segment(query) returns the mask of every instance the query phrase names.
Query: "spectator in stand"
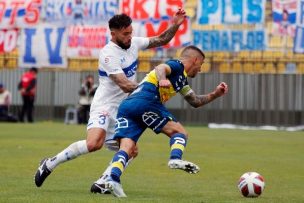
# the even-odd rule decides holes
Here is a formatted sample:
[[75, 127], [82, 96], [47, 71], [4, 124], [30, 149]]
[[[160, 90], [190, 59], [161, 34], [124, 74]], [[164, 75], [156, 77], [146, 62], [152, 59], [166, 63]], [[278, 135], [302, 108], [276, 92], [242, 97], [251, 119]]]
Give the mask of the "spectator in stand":
[[94, 84], [94, 79], [93, 75], [87, 75], [83, 83], [80, 90], [79, 91], [79, 97], [80, 95], [79, 104], [80, 106], [78, 110], [78, 123], [81, 124], [87, 124], [90, 110], [90, 106], [96, 90], [98, 85]]
[[27, 117], [27, 121], [31, 123], [34, 121], [33, 118], [34, 103], [36, 94], [37, 80], [36, 76], [37, 78], [38, 69], [34, 67], [31, 68], [31, 69], [27, 71], [22, 75], [21, 80], [18, 85], [18, 88], [21, 94], [23, 102], [22, 109], [19, 116], [19, 120], [24, 123], [24, 119], [25, 113]]
[[2, 83], [0, 83], [0, 122], [17, 122], [17, 118], [11, 114], [9, 112], [9, 108], [11, 104], [12, 98], [10, 91], [6, 89]]

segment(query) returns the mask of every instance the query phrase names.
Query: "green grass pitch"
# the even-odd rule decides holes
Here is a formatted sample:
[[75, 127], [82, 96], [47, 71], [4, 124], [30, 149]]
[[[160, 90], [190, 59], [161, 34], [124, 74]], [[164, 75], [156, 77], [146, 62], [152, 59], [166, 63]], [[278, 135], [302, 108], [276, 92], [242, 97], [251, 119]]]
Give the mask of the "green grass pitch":
[[[122, 182], [127, 198], [122, 200], [116, 198], [111, 195], [103, 195], [91, 194], [89, 190], [91, 185], [101, 174], [113, 156], [113, 152], [103, 149], [94, 153], [83, 156], [59, 166], [48, 178], [41, 188], [36, 188], [33, 181], [33, 176], [37, 169], [38, 163], [43, 157], [53, 156], [73, 142], [85, 138], [86, 127], [82, 125], [65, 125], [60, 123], [46, 122], [39, 122], [35, 124], [16, 124], [0, 123], [0, 202], [35, 202], [39, 203], [58, 202], [155, 202], [196, 202], [200, 203], [225, 202], [243, 202], [247, 203], [258, 202], [272, 203], [304, 202], [304, 132], [267, 131], [210, 129], [203, 127], [187, 127], [190, 137], [183, 158], [199, 165], [202, 169], [198, 174], [192, 175], [179, 170], [172, 170], [167, 167], [169, 152], [169, 139], [162, 134], [156, 135], [149, 130], [144, 133], [139, 142], [139, 155], [126, 170], [122, 177]], [[266, 184], [263, 194], [257, 198], [243, 198], [237, 188], [238, 179], [243, 173], [254, 170], [264, 176]]]

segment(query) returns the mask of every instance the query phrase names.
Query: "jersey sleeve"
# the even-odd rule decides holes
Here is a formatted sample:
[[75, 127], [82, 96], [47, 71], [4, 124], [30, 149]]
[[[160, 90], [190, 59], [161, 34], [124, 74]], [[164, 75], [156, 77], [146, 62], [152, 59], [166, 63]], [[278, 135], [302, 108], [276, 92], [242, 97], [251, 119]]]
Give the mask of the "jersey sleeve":
[[104, 53], [100, 55], [99, 62], [99, 71], [102, 72], [106, 73], [106, 75], [110, 76], [108, 75], [123, 73], [122, 67], [121, 66], [120, 61], [118, 57], [113, 55], [109, 53], [107, 54]]
[[134, 37], [133, 36], [132, 41], [138, 48], [139, 49], [146, 49], [148, 47], [149, 43], [149, 38], [143, 37]]
[[170, 60], [165, 63], [171, 68], [171, 74], [178, 75], [183, 75], [184, 69], [184, 68], [181, 62], [177, 60]]

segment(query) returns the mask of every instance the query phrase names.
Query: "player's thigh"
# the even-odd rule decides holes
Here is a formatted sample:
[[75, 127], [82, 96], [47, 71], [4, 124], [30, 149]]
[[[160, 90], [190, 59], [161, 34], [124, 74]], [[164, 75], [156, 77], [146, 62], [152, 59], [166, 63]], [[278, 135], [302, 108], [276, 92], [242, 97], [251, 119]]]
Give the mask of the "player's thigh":
[[181, 123], [173, 121], [168, 121], [164, 127], [162, 128], [162, 132], [168, 136], [170, 137], [176, 133], [181, 133], [187, 136], [188, 136], [188, 135], [185, 129], [181, 124]]

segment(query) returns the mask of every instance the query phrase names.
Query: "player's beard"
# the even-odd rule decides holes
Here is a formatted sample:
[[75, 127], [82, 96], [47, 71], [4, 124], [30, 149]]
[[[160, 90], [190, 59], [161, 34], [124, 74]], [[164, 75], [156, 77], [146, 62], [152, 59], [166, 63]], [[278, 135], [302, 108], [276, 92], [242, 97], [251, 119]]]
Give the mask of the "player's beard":
[[117, 40], [117, 45], [123, 49], [125, 49], [126, 50], [130, 48], [131, 44], [131, 43], [127, 45], [122, 42], [123, 41]]

